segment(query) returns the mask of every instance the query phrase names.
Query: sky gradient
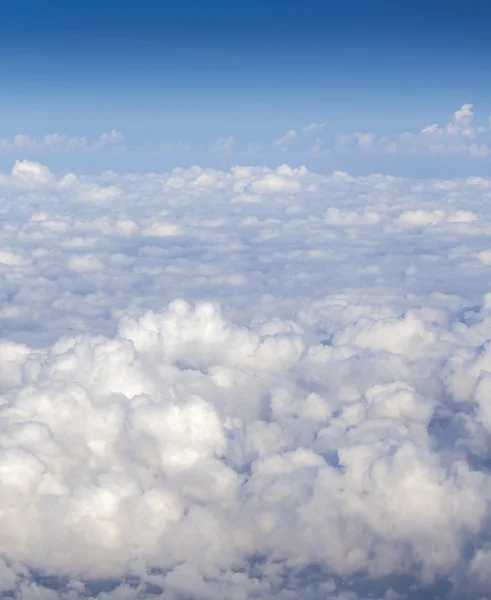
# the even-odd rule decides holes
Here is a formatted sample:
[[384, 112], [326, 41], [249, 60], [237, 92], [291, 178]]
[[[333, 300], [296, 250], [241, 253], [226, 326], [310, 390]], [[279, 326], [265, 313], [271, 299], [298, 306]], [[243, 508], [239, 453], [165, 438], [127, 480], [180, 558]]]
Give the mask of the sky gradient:
[[[259, 2], [237, 3], [216, 1], [167, 3], [147, 2], [33, 2], [11, 3], [4, 7], [0, 24], [0, 77], [3, 83], [0, 98], [0, 137], [10, 138], [19, 133], [37, 137], [53, 133], [89, 138], [114, 129], [123, 134], [129, 148], [117, 157], [105, 157], [107, 168], [146, 168], [177, 166], [153, 154], [148, 148], [175, 142], [206, 146], [229, 136], [244, 143], [266, 143], [311, 122], [321, 122], [338, 133], [368, 131], [388, 135], [420, 129], [430, 123], [444, 121], [464, 103], [473, 103], [484, 115], [491, 113], [489, 70], [491, 57], [487, 35], [491, 26], [491, 8], [486, 1], [377, 2]], [[198, 153], [188, 157], [175, 154], [176, 160], [191, 163], [201, 157]], [[94, 169], [97, 165], [85, 156], [84, 167]], [[268, 152], [266, 157], [274, 163], [280, 160]], [[352, 160], [353, 169], [364, 168]]]

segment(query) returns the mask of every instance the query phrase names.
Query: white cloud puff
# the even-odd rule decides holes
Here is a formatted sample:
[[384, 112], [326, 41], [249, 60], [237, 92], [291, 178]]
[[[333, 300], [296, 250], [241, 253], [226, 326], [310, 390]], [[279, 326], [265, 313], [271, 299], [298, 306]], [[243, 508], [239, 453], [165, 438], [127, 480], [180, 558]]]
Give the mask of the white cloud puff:
[[368, 152], [372, 154], [400, 157], [430, 156], [438, 158], [457, 158], [471, 160], [482, 160], [490, 156], [491, 150], [491, 138], [489, 134], [489, 129], [481, 125], [477, 127], [473, 125], [475, 115], [472, 104], [464, 104], [459, 110], [455, 111], [449, 122], [442, 126], [435, 123], [425, 127], [418, 132], [405, 132], [395, 135], [377, 135], [373, 133], [362, 133], [358, 132], [338, 134], [335, 146], [338, 152]]
[[16, 161], [12, 169], [11, 176], [13, 181], [24, 188], [35, 188], [50, 183], [53, 178], [53, 176], [49, 169], [39, 163], [25, 160], [20, 161]]
[[291, 142], [296, 139], [297, 135], [297, 134], [296, 130], [292, 129], [290, 129], [281, 137], [276, 140], [275, 139], [274, 146], [275, 146], [280, 149], [286, 149]]

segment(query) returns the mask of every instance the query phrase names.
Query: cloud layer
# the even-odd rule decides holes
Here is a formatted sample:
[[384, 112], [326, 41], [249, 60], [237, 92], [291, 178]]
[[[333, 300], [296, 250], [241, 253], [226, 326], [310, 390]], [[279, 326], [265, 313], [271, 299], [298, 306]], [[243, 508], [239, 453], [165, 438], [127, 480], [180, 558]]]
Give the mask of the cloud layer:
[[62, 154], [82, 152], [87, 160], [91, 156], [104, 156], [108, 162], [126, 156], [130, 164], [139, 157], [143, 160], [150, 159], [156, 163], [174, 157], [173, 165], [197, 162], [215, 167], [240, 163], [253, 157], [275, 165], [286, 160], [317, 165], [317, 169], [326, 167], [318, 162], [327, 158], [331, 169], [348, 164], [360, 170], [361, 160], [376, 160], [376, 164], [391, 168], [396, 160], [400, 166], [421, 165], [421, 159], [439, 161], [451, 159], [452, 166], [481, 165], [491, 156], [491, 130], [489, 118], [484, 120], [481, 114], [476, 113], [472, 104], [466, 103], [453, 113], [446, 124], [431, 123], [418, 130], [387, 134], [383, 131], [341, 131], [336, 123], [313, 122], [302, 127], [292, 128], [274, 138], [256, 139], [251, 136], [229, 135], [216, 140], [172, 140], [158, 141], [127, 139], [114, 129], [101, 135], [93, 142], [84, 137], [72, 137], [57, 133], [47, 134], [41, 140], [25, 134], [14, 135], [13, 139], [0, 138], [0, 153], [4, 159], [12, 157], [32, 159], [50, 155], [53, 161], [59, 160]]
[[5, 597], [23, 599], [148, 597], [217, 599], [340, 600], [423, 598], [485, 598], [490, 596], [491, 412], [489, 407], [491, 315], [490, 284], [491, 179], [414, 180], [378, 175], [353, 177], [343, 171], [321, 176], [303, 168], [238, 167], [226, 172], [195, 167], [164, 174], [56, 175], [39, 163], [22, 161], [0, 179], [1, 240], [0, 465], [0, 588]]

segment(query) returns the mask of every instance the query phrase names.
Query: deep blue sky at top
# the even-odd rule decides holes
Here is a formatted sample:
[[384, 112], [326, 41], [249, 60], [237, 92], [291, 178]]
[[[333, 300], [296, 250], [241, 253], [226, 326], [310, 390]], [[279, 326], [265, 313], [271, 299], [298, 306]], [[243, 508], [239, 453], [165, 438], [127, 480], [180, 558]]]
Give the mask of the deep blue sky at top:
[[491, 2], [487, 0], [338, 0], [250, 0], [246, 2], [218, 0], [134, 1], [3, 0], [0, 5], [0, 138], [23, 132], [36, 136], [52, 132], [91, 136], [114, 127], [137, 141], [192, 139], [198, 142], [229, 136], [257, 138], [279, 135], [288, 127], [298, 127], [312, 121], [335, 122], [338, 130], [374, 130], [383, 134], [418, 127], [445, 117], [465, 102], [472, 102], [482, 110], [491, 112]]

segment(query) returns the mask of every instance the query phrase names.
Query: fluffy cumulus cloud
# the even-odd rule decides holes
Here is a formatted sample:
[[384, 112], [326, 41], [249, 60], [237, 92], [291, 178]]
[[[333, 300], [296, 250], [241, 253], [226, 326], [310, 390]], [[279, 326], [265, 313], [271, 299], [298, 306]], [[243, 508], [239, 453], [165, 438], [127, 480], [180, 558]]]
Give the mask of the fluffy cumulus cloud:
[[336, 146], [339, 151], [367, 151], [381, 155], [398, 156], [406, 157], [411, 156], [450, 157], [474, 160], [488, 159], [491, 154], [491, 133], [489, 128], [483, 125], [473, 126], [475, 116], [473, 104], [464, 104], [461, 108], [455, 111], [448, 122], [444, 125], [432, 124], [424, 127], [418, 132], [404, 132], [394, 136], [378, 136], [373, 133], [352, 133], [339, 135]]
[[429, 125], [423, 129], [421, 133], [432, 134], [437, 134], [444, 135], [442, 134], [456, 135], [461, 134], [468, 137], [474, 137], [476, 132], [471, 126], [474, 117], [473, 104], [464, 104], [460, 109], [455, 112], [450, 122], [447, 123], [444, 127], [440, 127], [436, 124]]
[[[287, 150], [295, 155], [309, 158], [329, 155], [338, 158], [350, 155], [368, 155], [380, 157], [405, 159], [419, 157], [442, 159], [447, 158], [469, 161], [481, 161], [489, 159], [491, 155], [491, 129], [481, 113], [475, 113], [474, 105], [466, 103], [454, 112], [444, 125], [433, 123], [415, 131], [404, 131], [389, 135], [367, 131], [354, 131], [340, 132], [335, 123], [328, 125], [321, 122], [313, 122], [299, 129], [291, 129], [273, 142], [273, 150], [283, 152]], [[311, 141], [314, 133], [315, 140]]]
[[348, 600], [483, 599], [491, 597], [491, 343], [490, 246], [491, 220], [491, 179], [414, 180], [378, 175], [355, 177], [341, 171], [322, 176], [303, 168], [238, 167], [226, 172], [195, 167], [159, 174], [56, 175], [39, 163], [23, 161], [0, 177], [0, 588], [2, 597], [17, 600], [160, 598], [164, 600]]

